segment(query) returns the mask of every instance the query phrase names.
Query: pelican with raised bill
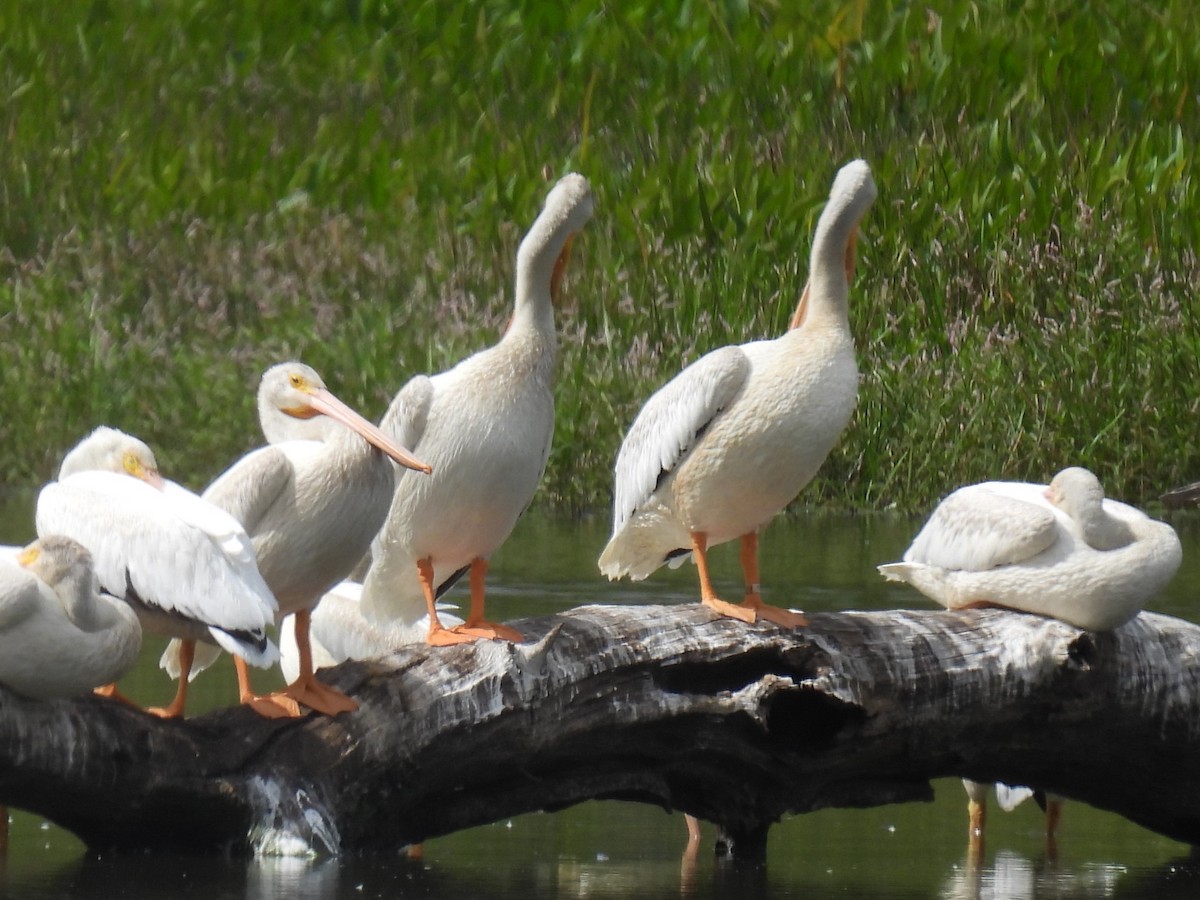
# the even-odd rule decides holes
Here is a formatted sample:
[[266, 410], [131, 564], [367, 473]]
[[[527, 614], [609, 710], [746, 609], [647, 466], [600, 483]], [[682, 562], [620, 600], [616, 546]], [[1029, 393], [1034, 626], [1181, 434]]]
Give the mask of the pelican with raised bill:
[[[649, 398], [627, 433], [616, 462], [612, 537], [599, 559], [600, 571], [609, 578], [644, 579], [664, 564], [678, 565], [690, 553], [698, 566], [702, 602], [718, 613], [752, 623], [762, 618], [790, 628], [807, 624], [803, 616], [762, 602], [758, 560], [758, 532], [809, 483], [847, 425], [856, 403], [858, 374], [847, 313], [858, 225], [877, 193], [868, 165], [860, 160], [845, 165], [837, 174], [813, 240], [809, 275], [790, 328], [782, 337], [718, 349], [696, 361]], [[740, 538], [745, 600], [736, 605], [718, 597], [709, 575], [707, 548]]]
[[46, 699], [76, 696], [115, 682], [135, 665], [141, 645], [142, 629], [132, 608], [124, 601], [100, 592], [90, 553], [78, 542], [63, 535], [50, 535], [36, 540], [18, 553], [14, 561], [0, 557], [0, 683], [27, 698]]
[[394, 479], [392, 463], [416, 471], [414, 477], [427, 478], [432, 468], [333, 395], [313, 368], [292, 360], [269, 368], [261, 380], [258, 396], [260, 420], [270, 435], [268, 423], [280, 413], [303, 421], [322, 415], [345, 427], [319, 429], [312, 434], [320, 440], [283, 440], [248, 453], [214, 481], [202, 496], [240, 520], [251, 538], [259, 569], [279, 603], [280, 616], [294, 615], [300, 674], [284, 690], [265, 698], [252, 694], [247, 669], [237, 660], [242, 698], [265, 716], [302, 715], [301, 706], [331, 715], [358, 708], [352, 699], [315, 679], [309, 634], [312, 609], [329, 589], [344, 578], [364, 554], [387, 514]]
[[1002, 607], [1052, 617], [1087, 630], [1100, 631], [1118, 627], [1132, 618], [1172, 579], [1182, 560], [1181, 544], [1173, 528], [1126, 504], [1106, 498], [1097, 476], [1082, 467], [1070, 467], [1058, 473], [1049, 485], [1014, 482], [987, 482], [959, 488], [940, 503], [900, 561], [878, 567], [888, 580], [905, 581], [946, 608]]
[[[550, 190], [540, 214], [517, 249], [514, 315], [499, 342], [433, 377], [415, 376], [399, 391], [394, 402], [412, 447], [436, 469], [429, 479], [399, 471], [386, 523], [372, 547], [372, 563], [364, 580], [361, 608], [366, 620], [377, 623], [412, 622], [429, 617], [428, 644], [440, 645], [494, 638], [518, 642], [519, 632], [485, 620], [485, 576], [489, 557], [503, 544], [536, 491], [548, 459], [554, 426], [553, 380], [557, 347], [554, 310], [572, 241], [592, 215], [593, 203], [589, 182], [579, 174], [567, 174]], [[435, 601], [457, 578], [470, 571], [471, 607], [465, 624], [446, 629], [439, 618]]]
[[[160, 477], [153, 453], [142, 441], [115, 429], [102, 426], [90, 434], [65, 457], [57, 481], [44, 486], [37, 500], [36, 525], [39, 536], [67, 535], [90, 550], [101, 589], [131, 605], [146, 632], [215, 644], [256, 666], [268, 667], [278, 660], [278, 650], [266, 634], [274, 619], [276, 603], [255, 564], [253, 550], [244, 530], [232, 517], [183, 488]], [[183, 715], [191, 658], [185, 661], [177, 695], [169, 706], [151, 711], [167, 716]]]

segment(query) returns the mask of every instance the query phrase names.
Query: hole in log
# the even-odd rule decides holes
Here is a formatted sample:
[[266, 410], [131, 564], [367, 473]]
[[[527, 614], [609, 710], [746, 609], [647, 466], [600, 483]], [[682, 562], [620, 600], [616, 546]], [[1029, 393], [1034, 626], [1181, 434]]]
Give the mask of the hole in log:
[[1083, 671], [1089, 671], [1098, 662], [1098, 650], [1091, 635], [1087, 633], [1083, 633], [1069, 643], [1068, 650], [1068, 658], [1071, 664]]
[[767, 715], [767, 728], [770, 741], [785, 745], [789, 750], [820, 751], [830, 748], [848, 727], [857, 727], [866, 716], [862, 709], [810, 688], [802, 686], [795, 690], [781, 691], [772, 696]]
[[768, 675], [775, 675], [799, 682], [811, 678], [813, 673], [791, 657], [786, 657], [774, 648], [764, 647], [750, 650], [729, 657], [692, 663], [688, 662], [654, 668], [652, 673], [655, 683], [664, 691], [675, 693], [713, 694], [738, 691]]

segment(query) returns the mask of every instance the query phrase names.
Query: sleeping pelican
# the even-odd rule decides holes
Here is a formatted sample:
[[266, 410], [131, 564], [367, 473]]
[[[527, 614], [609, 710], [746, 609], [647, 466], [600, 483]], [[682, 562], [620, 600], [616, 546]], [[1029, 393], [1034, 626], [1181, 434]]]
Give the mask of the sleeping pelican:
[[887, 579], [908, 582], [927, 596], [950, 609], [999, 606], [1055, 618], [1084, 629], [1099, 631], [1118, 627], [1136, 615], [1146, 602], [1167, 584], [1181, 563], [1181, 546], [1173, 529], [1128, 505], [1105, 498], [1098, 478], [1086, 469], [1071, 466], [1056, 475], [1049, 486], [1009, 482], [989, 482], [960, 488], [941, 502], [899, 562], [878, 567]]
[[242, 696], [264, 715], [301, 715], [300, 704], [329, 715], [358, 708], [354, 700], [314, 679], [309, 634], [311, 609], [328, 589], [346, 576], [366, 551], [387, 513], [394, 478], [392, 462], [428, 474], [431, 470], [381, 430], [334, 397], [314, 369], [295, 361], [272, 366], [262, 377], [258, 397], [261, 421], [269, 421], [275, 410], [302, 420], [324, 415], [346, 427], [324, 430], [324, 440], [287, 440], [252, 451], [221, 475], [204, 493], [204, 497], [241, 521], [253, 542], [259, 569], [279, 602], [280, 616], [295, 614], [295, 633], [300, 659], [300, 675], [280, 693], [265, 698], [252, 695], [245, 665], [236, 660]]
[[[435, 377], [416, 376], [401, 389], [394, 402], [406, 411], [402, 417], [415, 449], [436, 468], [430, 479], [399, 471], [387, 523], [372, 546], [373, 561], [365, 579], [361, 605], [364, 616], [375, 623], [412, 622], [426, 614], [429, 622], [428, 643], [438, 645], [492, 638], [520, 641], [517, 631], [484, 620], [485, 575], [489, 556], [502, 545], [536, 490], [548, 459], [554, 423], [553, 379], [556, 353], [554, 306], [572, 240], [593, 214], [589, 182], [576, 173], [563, 177], [548, 194], [543, 209], [517, 250], [514, 316], [500, 341]], [[472, 604], [466, 623], [447, 630], [439, 620], [435, 598], [469, 569]]]
[[[276, 603], [258, 571], [248, 537], [236, 520], [182, 487], [162, 479], [152, 452], [144, 443], [115, 429], [103, 427], [96, 429], [65, 457], [57, 480], [43, 488], [37, 500], [36, 525], [40, 537], [59, 534], [74, 538], [91, 552], [100, 588], [132, 606], [146, 631], [215, 644], [256, 665], [266, 667], [277, 660], [278, 650], [265, 633], [274, 620]], [[165, 716], [183, 715], [187, 681], [182, 677], [175, 700], [166, 708], [152, 711]], [[185, 661], [184, 676], [191, 662]]]
[[[720, 348], [690, 365], [646, 402], [623, 442], [616, 462], [613, 535], [599, 559], [600, 571], [609, 578], [643, 579], [667, 562], [677, 565], [690, 552], [699, 570], [701, 601], [717, 612], [752, 624], [760, 617], [790, 628], [806, 624], [805, 617], [764, 604], [760, 595], [757, 532], [811, 480], [847, 424], [856, 402], [858, 376], [847, 308], [858, 223], [877, 194], [868, 165], [860, 159], [845, 166], [838, 173], [817, 226], [811, 253], [810, 275], [789, 331], [779, 338]], [[706, 548], [740, 537], [746, 591], [744, 603], [735, 604], [719, 599], [710, 581]]]
[[142, 631], [134, 610], [123, 601], [101, 593], [92, 564], [91, 554], [74, 539], [52, 534], [28, 545], [13, 561], [0, 558], [0, 684], [33, 699], [69, 698], [117, 681], [133, 667], [140, 651]]

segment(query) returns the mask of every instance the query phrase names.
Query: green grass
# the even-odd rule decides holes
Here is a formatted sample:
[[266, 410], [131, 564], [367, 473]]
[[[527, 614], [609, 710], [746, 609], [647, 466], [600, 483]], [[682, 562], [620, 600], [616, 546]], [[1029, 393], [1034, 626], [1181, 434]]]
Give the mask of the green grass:
[[258, 440], [251, 395], [261, 370], [284, 357], [303, 357], [348, 401], [375, 417], [411, 373], [440, 370], [495, 339], [510, 309], [515, 248], [554, 177], [578, 169], [593, 181], [597, 214], [577, 243], [563, 312], [556, 443], [538, 502], [564, 510], [606, 509], [619, 438], [646, 396], [685, 364], [715, 346], [780, 333], [803, 286], [813, 225], [837, 166], [858, 155], [871, 161], [881, 193], [866, 221], [851, 311], [863, 380], [855, 419], [802, 501], [850, 507], [922, 509], [955, 484], [992, 477], [1045, 479], [1068, 462], [1093, 466], [1112, 495], [1140, 502], [1200, 474], [1197, 419], [1200, 214], [1193, 142], [1200, 131], [1200, 25], [1190, 3], [948, 2], [928, 6], [895, 2], [490, 2], [230, 4], [206, 0], [44, 3], [0, 1], [0, 448], [2, 482], [34, 485], [52, 476], [62, 452], [92, 426], [107, 421], [147, 439], [170, 475], [198, 487]]

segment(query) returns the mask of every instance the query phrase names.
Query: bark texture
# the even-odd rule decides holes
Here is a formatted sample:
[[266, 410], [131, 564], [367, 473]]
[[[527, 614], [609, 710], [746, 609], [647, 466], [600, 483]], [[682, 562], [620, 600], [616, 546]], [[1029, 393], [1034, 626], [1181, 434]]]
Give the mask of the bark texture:
[[164, 722], [119, 703], [93, 698], [34, 703], [0, 689], [0, 802], [48, 816], [96, 849], [173, 847], [233, 852], [349, 852], [383, 850], [537, 809], [553, 810], [593, 798], [622, 798], [685, 811], [721, 825], [740, 855], [761, 853], [768, 827], [786, 813], [932, 799], [931, 779], [950, 775], [1034, 785], [1116, 812], [1176, 840], [1200, 844], [1200, 627], [1147, 612], [1116, 631], [1096, 634], [1032, 616], [995, 610], [813, 614], [808, 628], [792, 631], [716, 618], [699, 606], [589, 606], [515, 623], [528, 638], [522, 645], [487, 642], [449, 648], [406, 647], [382, 659], [343, 664], [322, 676], [360, 701], [357, 713], [271, 722], [239, 707], [180, 722]]

